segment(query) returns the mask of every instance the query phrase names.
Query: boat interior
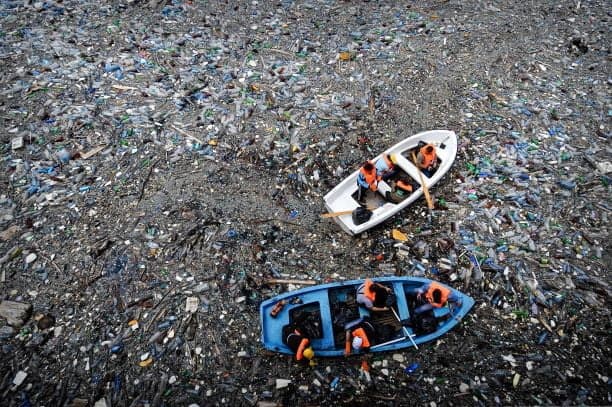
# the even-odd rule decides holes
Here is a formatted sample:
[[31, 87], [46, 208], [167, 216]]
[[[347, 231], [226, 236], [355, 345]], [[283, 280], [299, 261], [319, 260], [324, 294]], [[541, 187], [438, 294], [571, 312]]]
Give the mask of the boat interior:
[[334, 344], [336, 348], [343, 349], [345, 344], [345, 327], [349, 324], [363, 318], [367, 318], [374, 326], [377, 330], [377, 338], [374, 338], [372, 345], [375, 345], [391, 341], [402, 337], [402, 326], [392, 311], [382, 312], [370, 312], [364, 307], [358, 304], [356, 300], [356, 294], [357, 286], [353, 285], [335, 288], [328, 291], [330, 307], [332, 317], [334, 340]]
[[[380, 345], [404, 339], [408, 333], [414, 336], [424, 335], [436, 330], [446, 322], [451, 315], [449, 307], [436, 308], [428, 314], [423, 316], [433, 321], [427, 332], [422, 332], [406, 325], [407, 320], [399, 321], [399, 315], [398, 304], [408, 304], [408, 313], [413, 311], [411, 304], [414, 304], [414, 295], [416, 291], [424, 283], [416, 282], [402, 284], [402, 298], [392, 302], [393, 311], [371, 312], [357, 303], [356, 298], [357, 285], [347, 285], [328, 289], [328, 296], [334, 340], [334, 348], [343, 350], [345, 343], [345, 330], [348, 325], [364, 318], [373, 324], [378, 336], [372, 340], [372, 346]], [[287, 337], [290, 332], [299, 327], [304, 335], [312, 339], [319, 339], [323, 337], [323, 332], [320, 302], [311, 302], [291, 308], [289, 312], [289, 323], [283, 327], [283, 338]]]
[[[396, 165], [397, 171], [391, 178], [385, 181], [380, 181], [378, 190], [375, 192], [368, 189], [365, 199], [365, 206], [369, 208], [377, 208], [388, 202], [396, 204], [401, 202], [412, 194], [409, 189], [416, 192], [421, 186], [420, 181], [411, 172], [420, 171], [413, 163], [412, 155], [418, 153], [419, 146], [407, 150], [402, 152]], [[355, 189], [352, 198], [358, 201], [358, 189]], [[427, 174], [422, 171], [420, 172], [427, 178], [431, 178], [435, 172]], [[438, 156], [438, 169], [442, 161]], [[389, 190], [390, 195], [386, 195]]]

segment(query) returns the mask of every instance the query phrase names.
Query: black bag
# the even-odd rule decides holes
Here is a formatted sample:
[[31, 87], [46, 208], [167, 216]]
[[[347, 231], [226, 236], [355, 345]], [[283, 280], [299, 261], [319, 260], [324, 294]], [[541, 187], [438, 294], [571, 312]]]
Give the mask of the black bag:
[[359, 225], [366, 222], [370, 219], [372, 215], [372, 211], [369, 210], [360, 206], [359, 205], [352, 213], [352, 218], [353, 222], [355, 225]]
[[437, 329], [438, 325], [438, 320], [434, 315], [433, 311], [429, 311], [417, 316], [418, 324], [417, 330], [419, 335], [428, 334], [433, 332]]

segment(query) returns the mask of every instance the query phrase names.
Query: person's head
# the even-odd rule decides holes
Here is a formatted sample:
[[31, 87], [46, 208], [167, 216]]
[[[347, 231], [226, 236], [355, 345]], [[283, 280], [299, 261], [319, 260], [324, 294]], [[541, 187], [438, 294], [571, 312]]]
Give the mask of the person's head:
[[376, 297], [381, 296], [385, 296], [387, 293], [386, 288], [382, 286], [377, 284], [373, 284], [371, 288], [371, 289], [375, 294]]
[[393, 164], [397, 164], [397, 154], [391, 154], [390, 156], [390, 160]]
[[374, 307], [385, 307], [386, 305], [386, 301], [389, 295], [385, 287], [377, 284], [373, 284], [371, 288], [375, 295], [375, 299], [373, 303]]
[[433, 301], [436, 303], [440, 303], [441, 301], [442, 293], [440, 289], [434, 289], [433, 294], [432, 292]]
[[374, 166], [371, 161], [367, 161], [363, 166], [364, 170], [368, 172], [372, 171], [374, 170]]
[[433, 153], [434, 149], [435, 148], [431, 145], [427, 145], [425, 149], [425, 151], [428, 155], [429, 154]]
[[357, 350], [361, 349], [362, 345], [363, 342], [361, 337], [357, 336], [356, 335], [353, 339], [352, 344], [353, 349], [357, 351]]
[[303, 350], [303, 357], [309, 360], [311, 360], [314, 358], [315, 354], [313, 349], [311, 348], [313, 347], [309, 347]]

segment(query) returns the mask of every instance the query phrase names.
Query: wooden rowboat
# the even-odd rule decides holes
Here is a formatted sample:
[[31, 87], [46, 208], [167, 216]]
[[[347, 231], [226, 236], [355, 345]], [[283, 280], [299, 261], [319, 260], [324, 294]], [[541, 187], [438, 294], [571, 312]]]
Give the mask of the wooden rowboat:
[[265, 348], [274, 351], [289, 354], [293, 353], [282, 340], [297, 327], [307, 334], [317, 357], [331, 357], [344, 355], [345, 328], [358, 319], [366, 317], [377, 326], [384, 327], [385, 335], [371, 346], [370, 352], [378, 352], [391, 351], [411, 347], [437, 338], [456, 326], [474, 305], [474, 299], [451, 287], [447, 287], [461, 299], [461, 305], [454, 307], [448, 305], [434, 310], [434, 328], [426, 333], [421, 333], [405, 323], [410, 319], [409, 298], [410, 294], [432, 280], [416, 277], [380, 277], [371, 280], [392, 288], [396, 301], [391, 311], [371, 312], [356, 303], [356, 290], [363, 280], [355, 280], [317, 285], [281, 294], [273, 298], [263, 301], [260, 306], [261, 340]]
[[[386, 197], [386, 192], [392, 189], [386, 181], [379, 181], [378, 192], [368, 191], [365, 206], [372, 209], [372, 214], [369, 220], [360, 224], [355, 224], [351, 214], [360, 205], [357, 201], [357, 180], [359, 169], [351, 174], [324, 196], [325, 208], [331, 213], [343, 213], [342, 215], [333, 217], [343, 230], [352, 235], [361, 233], [379, 224], [409, 206], [423, 195], [422, 179], [428, 189], [436, 184], [448, 171], [454, 162], [457, 151], [457, 138], [454, 132], [446, 130], [433, 130], [416, 134], [401, 141], [374, 158], [372, 162], [376, 162], [384, 154], [395, 154], [398, 158], [396, 166], [399, 170], [395, 178], [406, 180], [413, 186], [413, 192], [405, 195], [404, 199], [398, 203], [391, 202]], [[414, 165], [412, 155], [418, 148], [419, 142], [430, 143], [436, 145], [436, 152], [439, 159], [439, 167], [431, 176], [427, 176]]]

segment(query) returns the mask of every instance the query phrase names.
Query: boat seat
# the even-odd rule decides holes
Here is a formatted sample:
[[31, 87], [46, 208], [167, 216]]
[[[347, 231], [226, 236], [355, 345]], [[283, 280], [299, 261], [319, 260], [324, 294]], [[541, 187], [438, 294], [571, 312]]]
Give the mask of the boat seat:
[[437, 319], [442, 318], [442, 319], [446, 317], [450, 314], [450, 309], [447, 307], [449, 306], [445, 306], [440, 308], [435, 308], [433, 309], [434, 315]]

